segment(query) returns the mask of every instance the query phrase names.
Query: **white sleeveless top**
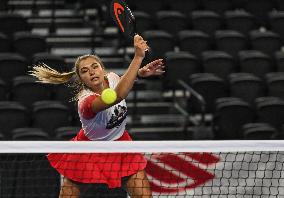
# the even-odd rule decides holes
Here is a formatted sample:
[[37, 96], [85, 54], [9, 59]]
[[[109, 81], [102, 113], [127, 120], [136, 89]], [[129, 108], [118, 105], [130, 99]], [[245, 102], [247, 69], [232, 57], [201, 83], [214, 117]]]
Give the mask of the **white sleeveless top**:
[[[87, 97], [93, 95], [98, 96], [100, 95], [90, 91], [92, 90], [83, 90], [79, 97], [78, 106], [78, 111], [83, 130], [84, 130], [85, 136], [91, 140], [100, 140], [104, 141], [115, 140], [121, 137], [125, 130], [126, 121], [127, 113], [127, 108], [125, 100], [123, 100], [119, 103], [113, 106], [112, 106], [105, 110], [98, 113], [93, 117], [88, 119], [84, 118], [80, 111], [80, 105]], [[109, 88], [115, 89], [121, 77], [112, 72], [107, 74], [107, 78], [109, 83]]]

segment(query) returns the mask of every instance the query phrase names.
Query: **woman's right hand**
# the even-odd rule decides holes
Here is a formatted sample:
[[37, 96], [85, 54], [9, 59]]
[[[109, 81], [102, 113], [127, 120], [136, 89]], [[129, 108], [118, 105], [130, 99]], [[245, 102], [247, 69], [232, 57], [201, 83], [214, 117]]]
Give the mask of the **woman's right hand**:
[[144, 58], [145, 57], [145, 53], [148, 49], [149, 51], [149, 46], [147, 45], [147, 41], [144, 40], [141, 36], [137, 35], [135, 35], [134, 38], [134, 42], [135, 56], [140, 58]]

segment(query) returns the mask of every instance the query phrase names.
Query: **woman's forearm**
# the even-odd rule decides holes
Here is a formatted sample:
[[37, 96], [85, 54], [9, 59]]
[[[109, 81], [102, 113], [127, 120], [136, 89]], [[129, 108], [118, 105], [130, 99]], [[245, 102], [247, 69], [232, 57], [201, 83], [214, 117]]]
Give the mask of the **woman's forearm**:
[[124, 74], [121, 78], [118, 84], [115, 89], [115, 90], [117, 94], [117, 100], [120, 101], [126, 98], [128, 94], [132, 88], [135, 81], [137, 77], [137, 74], [142, 62], [143, 58], [144, 57], [135, 56], [134, 57], [125, 73]]

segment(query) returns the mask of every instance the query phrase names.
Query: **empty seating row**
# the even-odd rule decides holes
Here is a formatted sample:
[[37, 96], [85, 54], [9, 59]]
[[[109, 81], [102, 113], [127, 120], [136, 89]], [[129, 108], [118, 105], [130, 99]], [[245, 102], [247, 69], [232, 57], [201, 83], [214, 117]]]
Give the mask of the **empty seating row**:
[[55, 129], [59, 127], [70, 126], [80, 126], [80, 122], [78, 118], [74, 116], [74, 112], [73, 114], [68, 107], [59, 101], [39, 101], [34, 103], [31, 111], [24, 106], [17, 102], [7, 101], [0, 101], [0, 120], [1, 126], [0, 133], [4, 134], [4, 137], [11, 138], [13, 129], [27, 127], [41, 128], [44, 132], [48, 133], [52, 137], [56, 136], [54, 134]]
[[[58, 102], [50, 101], [35, 102], [32, 113], [28, 113], [27, 109], [18, 103], [12, 102], [0, 102], [0, 119], [1, 129], [0, 133], [7, 139], [24, 137], [29, 138], [36, 133], [39, 138], [48, 138], [52, 139], [59, 138], [58, 128], [60, 127], [77, 126], [73, 133], [69, 127], [65, 130], [61, 128], [61, 130], [66, 132], [60, 132], [61, 138], [74, 136], [74, 135], [78, 130], [80, 123], [72, 124], [71, 115], [67, 107]], [[242, 139], [246, 136], [243, 127], [247, 123], [268, 123], [279, 138], [283, 138], [283, 135], [277, 134], [280, 133], [284, 123], [283, 119], [284, 113], [284, 100], [277, 97], [260, 97], [256, 98], [254, 104], [250, 104], [242, 99], [234, 97], [220, 97], [215, 100], [212, 127], [215, 139]], [[187, 101], [189, 105], [188, 111], [193, 115], [192, 106], [192, 100]], [[18, 129], [21, 128], [37, 128], [36, 130], [28, 129]], [[21, 135], [23, 131], [25, 131], [25, 135]], [[41, 131], [41, 133], [33, 131]]]
[[224, 98], [218, 98], [216, 101], [216, 109], [214, 113], [213, 120], [213, 129], [216, 139], [242, 139], [244, 136], [242, 126], [249, 123], [268, 123], [277, 130], [275, 131], [281, 131], [284, 122], [282, 118], [284, 114], [284, 100], [276, 97], [260, 97], [255, 100], [256, 106], [256, 112], [248, 103], [238, 98], [226, 97]]

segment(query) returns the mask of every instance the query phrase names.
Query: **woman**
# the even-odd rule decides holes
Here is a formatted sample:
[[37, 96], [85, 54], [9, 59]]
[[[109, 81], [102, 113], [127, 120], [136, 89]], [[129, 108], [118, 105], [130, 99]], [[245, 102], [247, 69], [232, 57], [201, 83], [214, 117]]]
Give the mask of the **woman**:
[[[77, 96], [78, 102], [78, 111], [82, 125], [82, 128], [72, 141], [131, 141], [129, 134], [125, 131], [126, 117], [127, 111], [125, 99], [133, 86], [137, 76], [146, 77], [153, 75], [160, 75], [164, 73], [164, 66], [161, 59], [156, 60], [141, 68], [140, 67], [145, 56], [145, 52], [150, 48], [140, 35], [134, 36], [134, 43], [135, 55], [124, 75], [120, 77], [114, 73], [106, 73], [103, 65], [100, 59], [94, 55], [85, 55], [78, 58], [75, 64], [74, 71], [67, 73], [59, 73], [45, 65], [34, 67], [31, 75], [36, 76], [41, 82], [54, 84], [63, 83], [74, 80], [73, 76], [75, 76], [81, 87]], [[132, 154], [128, 153], [122, 154], [96, 154], [49, 154], [48, 157], [50, 163], [64, 178], [62, 183], [59, 198], [65, 198], [70, 197], [74, 198], [79, 197], [84, 188], [85, 184], [107, 184], [109, 188], [121, 187], [125, 186], [128, 193], [131, 197], [142, 198], [152, 197], [149, 182], [144, 170], [147, 162], [141, 154]], [[102, 101], [101, 96], [102, 91], [107, 88], [113, 88], [117, 95], [117, 100], [112, 104], [106, 104]]]

